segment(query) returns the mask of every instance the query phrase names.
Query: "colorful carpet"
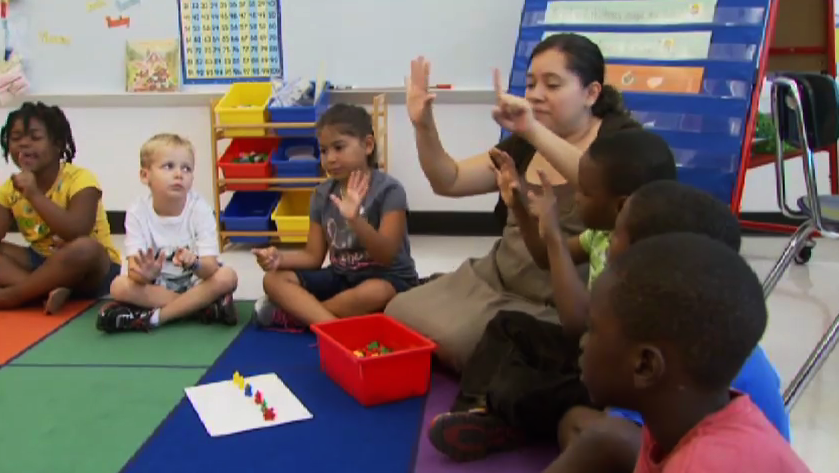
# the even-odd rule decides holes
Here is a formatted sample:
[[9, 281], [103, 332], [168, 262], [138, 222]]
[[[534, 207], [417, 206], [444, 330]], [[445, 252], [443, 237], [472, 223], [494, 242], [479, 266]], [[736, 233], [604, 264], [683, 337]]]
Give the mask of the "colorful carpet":
[[[0, 441], [4, 453], [0, 457], [0, 471], [106, 473], [244, 471], [376, 471], [417, 473], [541, 472], [557, 452], [541, 450], [525, 450], [467, 464], [451, 463], [432, 449], [424, 434], [429, 419], [446, 409], [455, 395], [456, 383], [442, 374], [434, 374], [429, 396], [364, 409], [321, 371], [314, 335], [261, 331], [243, 324], [233, 328], [185, 322], [148, 333], [105, 335], [94, 329], [96, 307], [86, 303], [54, 317], [35, 312], [0, 313]], [[210, 437], [184, 394], [184, 387], [231, 378], [236, 370], [246, 376], [275, 372], [315, 416], [312, 420], [216, 438]], [[240, 314], [249, 314], [251, 303], [240, 302]]]

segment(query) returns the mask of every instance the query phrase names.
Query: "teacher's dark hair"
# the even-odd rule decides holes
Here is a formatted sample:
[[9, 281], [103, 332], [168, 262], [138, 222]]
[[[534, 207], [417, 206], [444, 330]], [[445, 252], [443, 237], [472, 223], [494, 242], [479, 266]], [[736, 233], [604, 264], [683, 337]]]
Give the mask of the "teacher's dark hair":
[[600, 119], [610, 115], [629, 115], [623, 104], [621, 93], [611, 85], [604, 84], [605, 76], [605, 60], [599, 47], [585, 36], [572, 33], [561, 33], [549, 36], [540, 42], [534, 49], [530, 57], [531, 62], [536, 56], [550, 50], [557, 50], [565, 55], [567, 68], [577, 76], [584, 87], [594, 82], [601, 84], [602, 90], [592, 107], [592, 114]]

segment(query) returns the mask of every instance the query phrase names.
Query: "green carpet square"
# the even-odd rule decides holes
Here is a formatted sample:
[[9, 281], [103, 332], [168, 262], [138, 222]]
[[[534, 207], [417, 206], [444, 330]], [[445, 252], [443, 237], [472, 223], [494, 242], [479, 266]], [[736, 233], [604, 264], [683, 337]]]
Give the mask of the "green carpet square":
[[61, 364], [84, 365], [121, 365], [210, 366], [248, 322], [253, 306], [253, 302], [236, 302], [240, 323], [234, 327], [217, 324], [206, 325], [196, 321], [188, 320], [159, 327], [149, 332], [131, 332], [108, 334], [98, 331], [95, 326], [98, 307], [84, 313], [15, 360], [12, 364], [37, 364], [46, 365]]
[[205, 369], [86, 367], [55, 368], [49, 367], [18, 367], [10, 365], [0, 371], [0, 472], [52, 473], [59, 472], [115, 473], [126, 463], [184, 395], [183, 388], [196, 384]]

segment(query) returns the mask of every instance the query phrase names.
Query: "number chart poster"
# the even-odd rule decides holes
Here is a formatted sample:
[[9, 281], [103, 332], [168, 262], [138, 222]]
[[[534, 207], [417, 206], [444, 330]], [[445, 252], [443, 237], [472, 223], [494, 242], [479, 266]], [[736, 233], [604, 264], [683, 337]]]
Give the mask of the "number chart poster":
[[226, 83], [262, 80], [270, 76], [281, 76], [283, 72], [279, 0], [179, 0], [181, 39], [184, 84]]

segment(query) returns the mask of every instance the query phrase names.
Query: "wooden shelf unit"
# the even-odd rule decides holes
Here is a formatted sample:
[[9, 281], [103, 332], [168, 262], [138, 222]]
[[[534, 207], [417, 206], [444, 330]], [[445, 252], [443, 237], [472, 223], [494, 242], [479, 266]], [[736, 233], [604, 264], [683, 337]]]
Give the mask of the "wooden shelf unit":
[[[264, 190], [282, 192], [303, 192], [312, 190], [327, 179], [327, 176], [299, 178], [225, 178], [220, 175], [219, 160], [223, 152], [219, 153], [219, 141], [237, 138], [226, 135], [227, 130], [255, 129], [276, 130], [313, 129], [316, 123], [267, 123], [227, 126], [218, 124], [218, 118], [215, 112], [219, 99], [211, 101], [210, 108], [211, 134], [212, 175], [215, 213], [218, 236], [219, 247], [223, 252], [231, 237], [271, 237], [273, 242], [282, 242], [283, 238], [302, 237], [307, 236], [300, 232], [290, 231], [279, 228], [275, 231], [229, 231], [222, 228], [221, 215], [224, 210], [221, 205], [221, 194], [228, 191], [226, 187], [229, 184], [270, 184], [269, 188]], [[388, 159], [388, 134], [387, 127], [388, 119], [386, 95], [381, 94], [374, 97], [371, 112], [374, 134], [377, 144], [380, 169], [387, 173]], [[237, 190], [234, 192], [252, 192], [247, 190]], [[279, 141], [283, 137], [274, 137]]]

